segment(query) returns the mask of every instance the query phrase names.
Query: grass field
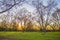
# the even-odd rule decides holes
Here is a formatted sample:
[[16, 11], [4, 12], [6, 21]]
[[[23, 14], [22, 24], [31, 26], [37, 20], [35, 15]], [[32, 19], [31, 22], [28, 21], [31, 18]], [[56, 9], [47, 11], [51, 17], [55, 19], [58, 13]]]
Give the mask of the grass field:
[[44, 33], [38, 32], [23, 32], [25, 33], [21, 32], [0, 32], [0, 40], [60, 40], [60, 32], [46, 32], [43, 36], [42, 34]]

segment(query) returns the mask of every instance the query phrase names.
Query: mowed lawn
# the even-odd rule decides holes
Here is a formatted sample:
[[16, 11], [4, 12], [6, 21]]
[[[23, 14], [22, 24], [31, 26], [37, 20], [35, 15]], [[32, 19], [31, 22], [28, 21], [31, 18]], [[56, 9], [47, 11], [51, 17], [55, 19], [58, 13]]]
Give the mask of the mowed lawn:
[[41, 32], [0, 32], [0, 40], [60, 40], [60, 32], [47, 32], [44, 34]]

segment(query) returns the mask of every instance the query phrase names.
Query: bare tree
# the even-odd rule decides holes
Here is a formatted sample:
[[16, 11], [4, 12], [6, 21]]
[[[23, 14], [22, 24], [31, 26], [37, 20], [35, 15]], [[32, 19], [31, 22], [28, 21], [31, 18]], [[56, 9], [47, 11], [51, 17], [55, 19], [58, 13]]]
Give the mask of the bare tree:
[[6, 28], [4, 29], [8, 30], [10, 22], [9, 24], [9, 15], [8, 14], [4, 15], [4, 13], [2, 17], [2, 14], [0, 17], [2, 21], [1, 24], [2, 28]]
[[57, 28], [58, 26], [60, 31], [60, 9], [58, 9], [51, 15], [53, 16], [53, 20], [54, 20], [57, 26]]
[[25, 1], [26, 0], [1, 0], [0, 3], [0, 13], [4, 13], [4, 12], [8, 11], [16, 5], [20, 4], [21, 6], [21, 3]]
[[54, 0], [50, 0], [48, 1], [48, 5], [46, 6], [44, 6], [42, 1], [40, 0], [35, 0], [37, 1], [32, 1], [32, 5], [34, 5], [34, 7], [35, 7], [37, 11], [35, 12], [37, 13], [39, 17], [37, 22], [39, 23], [41, 30], [45, 31], [47, 26], [48, 26], [49, 17], [53, 8], [55, 8], [57, 4]]

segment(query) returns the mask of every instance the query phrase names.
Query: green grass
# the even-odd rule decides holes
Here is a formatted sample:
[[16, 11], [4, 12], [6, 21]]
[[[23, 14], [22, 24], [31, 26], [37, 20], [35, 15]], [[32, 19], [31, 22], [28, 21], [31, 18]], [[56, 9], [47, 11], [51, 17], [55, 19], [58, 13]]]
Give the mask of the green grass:
[[21, 32], [0, 32], [0, 38], [1, 36], [4, 40], [4, 37], [8, 39], [8, 38], [12, 40], [60, 40], [60, 32], [46, 32], [43, 36], [41, 32], [23, 32], [25, 33]]

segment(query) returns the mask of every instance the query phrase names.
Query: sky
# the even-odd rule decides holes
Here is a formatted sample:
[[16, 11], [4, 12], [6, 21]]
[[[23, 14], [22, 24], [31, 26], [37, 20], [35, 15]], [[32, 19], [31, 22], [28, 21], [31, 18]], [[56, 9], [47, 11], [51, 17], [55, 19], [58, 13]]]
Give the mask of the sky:
[[58, 4], [59, 9], [60, 7], [60, 0], [57, 0]]
[[[33, 0], [27, 0], [28, 2], [29, 4], [26, 3], [23, 4], [23, 8], [24, 7], [28, 10], [32, 12], [34, 11], [34, 7], [30, 5], [29, 5], [31, 2]], [[42, 0], [44, 5], [47, 5], [47, 1], [49, 0]], [[58, 4], [57, 7], [60, 8], [60, 0], [56, 0]], [[0, 0], [1, 1], [3, 0]]]
[[[58, 4], [58, 8], [60, 5], [60, 0], [55, 0]], [[48, 0], [42, 0], [45, 5], [46, 5]]]
[[[25, 8], [30, 12], [33, 12], [34, 11], [34, 7], [26, 3], [24, 3], [23, 6]], [[45, 6], [46, 4], [47, 6], [47, 1], [49, 0], [42, 0]], [[60, 0], [56, 0], [58, 4], [58, 8], [60, 8]], [[13, 9], [12, 11], [16, 11], [15, 12], [19, 10], [21, 7], [17, 7], [17, 9]], [[31, 3], [32, 0], [26, 0], [30, 3]], [[6, 14], [5, 12], [4, 14]], [[0, 1], [1, 1], [2, 0], [0, 0]]]
[[[24, 4], [25, 8], [26, 8], [30, 11], [33, 11], [34, 7], [28, 4]], [[57, 7], [60, 8], [60, 0], [54, 0], [58, 3]], [[42, 0], [44, 5], [47, 5], [47, 1], [49, 0]], [[32, 0], [26, 0], [30, 3], [31, 3]]]

